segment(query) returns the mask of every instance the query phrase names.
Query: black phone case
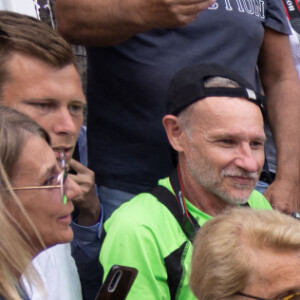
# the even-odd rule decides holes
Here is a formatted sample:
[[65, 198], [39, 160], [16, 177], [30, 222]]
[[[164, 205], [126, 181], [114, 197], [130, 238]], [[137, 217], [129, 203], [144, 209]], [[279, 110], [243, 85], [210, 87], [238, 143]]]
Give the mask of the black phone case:
[[128, 293], [136, 277], [138, 272], [135, 268], [116, 265], [111, 267], [111, 268], [103, 284], [100, 289], [98, 294], [95, 300], [125, 300]]

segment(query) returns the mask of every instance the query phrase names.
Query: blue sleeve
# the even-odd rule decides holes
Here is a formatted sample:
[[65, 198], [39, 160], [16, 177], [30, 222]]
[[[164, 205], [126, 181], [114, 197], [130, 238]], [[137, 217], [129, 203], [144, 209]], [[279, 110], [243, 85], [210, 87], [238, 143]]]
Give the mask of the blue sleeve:
[[267, 8], [266, 13], [265, 26], [284, 34], [291, 34], [291, 32], [288, 23], [286, 14], [283, 5], [282, 1], [274, 0], [267, 0], [266, 2]]
[[101, 205], [101, 212], [100, 219], [98, 223], [92, 226], [87, 227], [81, 226], [72, 221], [71, 226], [74, 233], [74, 237], [71, 243], [72, 255], [76, 263], [82, 287], [82, 291], [84, 299], [89, 300], [94, 300], [101, 285], [102, 280], [102, 276], [103, 276], [99, 261], [99, 254], [101, 245], [100, 236], [103, 229], [103, 208]]
[[80, 163], [81, 163], [85, 166], [87, 166], [87, 144], [86, 133], [87, 129], [86, 126], [82, 126], [78, 137], [77, 144], [78, 142], [79, 157]]

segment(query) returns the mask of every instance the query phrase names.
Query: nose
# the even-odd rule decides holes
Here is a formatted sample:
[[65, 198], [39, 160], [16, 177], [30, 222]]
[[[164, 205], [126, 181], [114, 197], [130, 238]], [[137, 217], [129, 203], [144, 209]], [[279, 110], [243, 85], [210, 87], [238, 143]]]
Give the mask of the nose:
[[55, 122], [53, 128], [53, 129], [56, 134], [76, 134], [77, 129], [74, 121], [68, 109], [69, 108], [63, 108], [56, 112], [56, 115]]
[[260, 162], [260, 157], [261, 155], [264, 159], [263, 153], [257, 153], [257, 151], [251, 149], [250, 145], [242, 145], [239, 150], [238, 156], [235, 160], [235, 164], [236, 166], [249, 172], [258, 172], [262, 165]]
[[74, 180], [69, 177], [67, 177], [65, 184], [65, 193], [69, 202], [70, 199], [71, 201], [77, 197], [81, 195], [82, 191], [80, 187]]

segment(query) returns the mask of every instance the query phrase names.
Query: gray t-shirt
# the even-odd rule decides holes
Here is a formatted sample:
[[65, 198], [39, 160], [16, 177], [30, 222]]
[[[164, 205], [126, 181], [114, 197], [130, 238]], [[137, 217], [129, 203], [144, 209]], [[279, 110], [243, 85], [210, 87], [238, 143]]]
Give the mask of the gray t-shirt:
[[97, 185], [103, 185], [133, 193], [137, 193], [155, 185], [158, 179], [168, 175], [174, 166], [174, 158], [161, 122], [162, 118], [166, 111], [165, 95], [170, 80], [178, 70], [184, 67], [201, 63], [217, 63], [233, 69], [258, 89], [258, 79], [256, 69], [257, 60], [264, 35], [264, 28], [267, 27], [285, 34], [290, 33], [281, 0], [218, 0], [211, 8], [202, 12], [195, 21], [184, 27], [167, 29], [155, 29], [135, 36], [113, 47], [97, 48], [88, 48], [88, 83], [87, 92], [88, 108], [87, 133], [89, 167], [95, 171]]

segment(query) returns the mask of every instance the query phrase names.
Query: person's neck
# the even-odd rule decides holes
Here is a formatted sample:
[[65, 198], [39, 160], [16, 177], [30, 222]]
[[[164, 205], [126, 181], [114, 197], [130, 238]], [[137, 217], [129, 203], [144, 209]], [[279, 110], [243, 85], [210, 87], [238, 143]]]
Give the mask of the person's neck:
[[188, 171], [185, 167], [180, 166], [181, 179], [183, 192], [186, 199], [196, 207], [203, 212], [209, 215], [214, 216], [218, 215], [227, 208], [231, 207], [235, 207], [237, 205], [227, 203], [227, 202], [221, 199], [217, 196], [207, 191], [197, 182], [195, 180]]

